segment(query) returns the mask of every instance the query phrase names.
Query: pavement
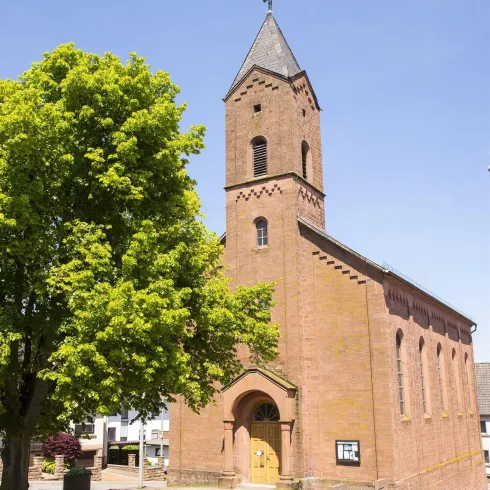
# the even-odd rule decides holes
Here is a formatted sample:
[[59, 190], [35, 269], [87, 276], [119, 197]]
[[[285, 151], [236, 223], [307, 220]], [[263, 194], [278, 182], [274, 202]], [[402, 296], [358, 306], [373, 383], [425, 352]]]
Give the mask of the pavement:
[[[137, 482], [92, 482], [91, 490], [124, 490], [128, 489], [132, 490], [137, 488]], [[30, 482], [29, 490], [63, 490], [63, 482], [59, 481], [52, 481], [48, 482]], [[145, 482], [143, 488], [146, 488], [156, 490], [166, 490], [166, 482]]]

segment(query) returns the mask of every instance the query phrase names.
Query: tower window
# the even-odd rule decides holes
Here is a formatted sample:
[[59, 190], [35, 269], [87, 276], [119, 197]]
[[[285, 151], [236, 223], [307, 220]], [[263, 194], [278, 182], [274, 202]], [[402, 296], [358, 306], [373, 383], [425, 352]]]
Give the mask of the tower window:
[[261, 111], [261, 104], [256, 104], [258, 105], [254, 105], [254, 113], [260, 113]]
[[257, 246], [260, 247], [266, 247], [268, 244], [268, 226], [266, 221], [264, 220], [259, 220], [256, 225], [257, 231]]
[[304, 117], [306, 117], [306, 110], [304, 109], [302, 110], [303, 116]]
[[301, 148], [302, 160], [302, 175], [305, 180], [307, 180], [309, 175], [311, 172], [311, 162], [310, 149], [308, 144], [305, 140], [304, 142], [303, 140]]
[[260, 138], [253, 143], [253, 174], [255, 178], [260, 176], [267, 175], [267, 143], [264, 139]]

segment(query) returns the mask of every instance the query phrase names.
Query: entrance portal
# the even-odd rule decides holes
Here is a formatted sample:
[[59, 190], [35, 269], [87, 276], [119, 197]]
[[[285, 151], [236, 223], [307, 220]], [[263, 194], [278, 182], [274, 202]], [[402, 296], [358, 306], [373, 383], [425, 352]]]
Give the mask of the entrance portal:
[[276, 406], [269, 403], [263, 403], [256, 408], [253, 415], [253, 420], [251, 424], [251, 469], [252, 483], [274, 484], [279, 480], [280, 470], [279, 466], [281, 447], [281, 430], [279, 422], [279, 412]]

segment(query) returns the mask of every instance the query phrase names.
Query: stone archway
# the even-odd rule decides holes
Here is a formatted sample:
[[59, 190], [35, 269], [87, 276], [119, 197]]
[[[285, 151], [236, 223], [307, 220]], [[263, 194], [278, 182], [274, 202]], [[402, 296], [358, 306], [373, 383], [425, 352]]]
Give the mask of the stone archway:
[[240, 480], [247, 483], [252, 480], [251, 434], [253, 414], [257, 406], [266, 403], [278, 408], [279, 418], [276, 424], [280, 430], [280, 451], [278, 451], [280, 460], [280, 482], [286, 483], [293, 480], [291, 468], [291, 435], [294, 422], [296, 389], [292, 384], [273, 373], [261, 368], [250, 368], [222, 390], [224, 405], [224, 441], [225, 467], [223, 471], [223, 476], [220, 480], [220, 486], [226, 488], [234, 488]]

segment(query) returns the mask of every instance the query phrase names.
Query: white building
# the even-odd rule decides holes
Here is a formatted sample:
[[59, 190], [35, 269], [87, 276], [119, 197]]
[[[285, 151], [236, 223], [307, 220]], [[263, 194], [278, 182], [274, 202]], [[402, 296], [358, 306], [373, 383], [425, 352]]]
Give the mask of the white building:
[[[83, 453], [79, 461], [79, 465], [92, 466], [94, 455], [102, 455], [106, 464], [108, 461], [108, 448], [118, 446], [122, 448], [127, 445], [139, 445], [141, 421], [131, 422], [139, 413], [135, 410], [126, 410], [123, 406], [119, 414], [113, 413], [108, 417], [97, 415], [93, 423], [87, 422], [74, 425], [75, 434], [79, 435]], [[151, 462], [156, 463], [158, 456], [163, 455], [165, 459], [165, 466], [168, 466], [168, 460], [169, 448], [168, 437], [165, 437], [169, 430], [169, 416], [168, 411], [164, 411], [153, 415], [152, 419], [145, 422], [145, 453]]]
[[485, 363], [475, 363], [478, 400], [478, 405], [480, 416], [480, 421], [482, 437], [482, 447], [483, 447], [486, 464], [487, 477], [490, 478], [490, 362]]
[[[139, 414], [136, 410], [126, 410], [122, 407], [121, 414], [113, 414], [107, 418], [107, 434], [109, 447], [117, 445], [121, 446], [126, 445], [139, 445], [141, 421], [130, 422]], [[168, 437], [164, 437], [169, 433], [169, 412], [164, 410], [162, 412], [153, 415], [152, 419], [145, 421], [145, 450], [151, 462], [156, 462], [158, 456], [163, 455], [165, 459], [165, 466], [168, 466], [168, 458], [169, 448]], [[163, 454], [160, 453], [163, 447]]]

